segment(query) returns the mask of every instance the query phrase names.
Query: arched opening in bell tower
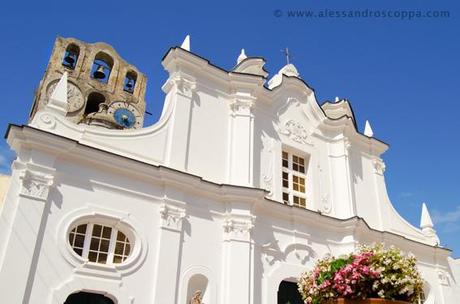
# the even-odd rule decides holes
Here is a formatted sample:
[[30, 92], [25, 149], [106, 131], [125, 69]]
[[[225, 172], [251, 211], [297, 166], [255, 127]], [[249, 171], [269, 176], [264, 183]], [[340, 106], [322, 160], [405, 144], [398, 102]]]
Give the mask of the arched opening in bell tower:
[[137, 78], [137, 74], [133, 71], [129, 71], [126, 75], [124, 83], [124, 87], [123, 90], [129, 93], [133, 93], [136, 84]]
[[103, 94], [97, 92], [93, 92], [89, 94], [87, 100], [84, 114], [86, 115], [92, 113], [98, 112], [99, 110], [100, 104], [104, 103], [105, 102], [105, 98]]
[[103, 52], [99, 52], [95, 57], [91, 70], [91, 77], [96, 80], [103, 83], [107, 83], [109, 80], [110, 76], [114, 63], [112, 57], [107, 54]]
[[73, 70], [75, 69], [78, 59], [80, 51], [79, 47], [75, 44], [71, 43], [67, 47], [64, 53], [64, 56], [62, 61], [62, 65], [67, 68]]

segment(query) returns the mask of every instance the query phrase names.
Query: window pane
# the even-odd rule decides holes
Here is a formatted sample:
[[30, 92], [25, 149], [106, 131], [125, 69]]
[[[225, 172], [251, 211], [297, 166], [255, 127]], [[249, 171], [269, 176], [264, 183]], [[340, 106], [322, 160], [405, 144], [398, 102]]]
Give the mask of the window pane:
[[288, 188], [289, 188], [288, 173], [286, 172], [284, 172], [282, 173], [283, 177], [283, 187]]
[[124, 253], [126, 257], [130, 254], [130, 245], [128, 242], [125, 247], [125, 253]]
[[103, 238], [105, 238], [110, 239], [111, 235], [111, 233], [112, 229], [109, 227], [104, 226], [103, 231], [103, 235], [102, 233]]
[[97, 253], [92, 251], [90, 251], [88, 255], [88, 260], [92, 262], [96, 262], [97, 260]]
[[283, 202], [287, 204], [289, 203], [289, 194], [287, 193], [283, 193]]
[[[87, 224], [83, 224], [85, 225], [79, 225], [77, 228], [77, 232], [83, 234], [87, 233], [86, 232]], [[74, 229], [75, 231], [75, 228]]]
[[104, 265], [107, 261], [107, 254], [101, 253], [100, 253], [98, 257], [98, 263], [103, 263]]
[[90, 250], [92, 250], [97, 251], [99, 248], [99, 239], [97, 238], [92, 238], [91, 241], [90, 246]]
[[282, 154], [282, 166], [286, 168], [288, 168], [288, 153], [283, 151]]
[[115, 250], [115, 254], [123, 254], [124, 243], [121, 242], [117, 242], [116, 245]]
[[78, 255], [82, 256], [82, 253], [83, 249], [75, 248], [73, 249], [75, 253], [76, 252]]
[[74, 243], [75, 234], [71, 233], [69, 235], [69, 242], [72, 247]]
[[102, 240], [100, 246], [100, 250], [98, 251], [103, 252], [108, 252], [109, 250], [109, 241], [107, 240]]
[[292, 168], [293, 170], [301, 173], [305, 173], [305, 165], [304, 167], [305, 162], [304, 158], [303, 158], [293, 155], [293, 163]]
[[113, 263], [121, 263], [123, 261], [122, 256], [116, 255], [114, 257]]
[[304, 207], [305, 209], [306, 205], [306, 201], [305, 198], [294, 196], [294, 205], [298, 206], [299, 207]]
[[84, 235], [76, 235], [75, 239], [74, 246], [75, 247], [83, 248], [84, 244], [84, 239], [85, 239]]
[[101, 236], [101, 234], [102, 226], [100, 225], [96, 225], [96, 223], [93, 227], [93, 230], [92, 235], [95, 236], [99, 236], [97, 237]]
[[306, 206], [306, 202], [305, 198], [299, 198], [299, 204], [300, 206], [305, 208]]
[[125, 236], [124, 234], [119, 231], [118, 230], [117, 239], [119, 241], [124, 241], [126, 237]]

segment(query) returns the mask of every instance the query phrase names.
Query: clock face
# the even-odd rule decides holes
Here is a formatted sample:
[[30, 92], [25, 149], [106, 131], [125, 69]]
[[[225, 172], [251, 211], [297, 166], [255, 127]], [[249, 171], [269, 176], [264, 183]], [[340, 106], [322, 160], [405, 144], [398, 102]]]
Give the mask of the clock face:
[[[70, 112], [74, 112], [81, 109], [83, 107], [84, 103], [84, 99], [83, 95], [79, 89], [75, 85], [68, 81], [67, 90], [68, 106], [67, 111]], [[51, 96], [55, 89], [58, 82], [58, 80], [54, 82], [48, 87], [47, 94], [47, 99], [45, 100], [45, 104], [47, 104]]]
[[141, 120], [142, 118], [139, 112], [132, 104], [125, 102], [113, 102], [110, 106], [107, 112], [109, 115], [113, 115], [114, 119], [118, 124], [124, 128], [141, 128]]

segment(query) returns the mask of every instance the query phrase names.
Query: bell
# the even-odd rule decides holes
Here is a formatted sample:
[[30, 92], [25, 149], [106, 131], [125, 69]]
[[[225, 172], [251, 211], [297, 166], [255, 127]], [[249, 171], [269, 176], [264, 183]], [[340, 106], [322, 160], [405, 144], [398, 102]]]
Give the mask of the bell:
[[130, 90], [133, 88], [133, 83], [134, 83], [133, 79], [129, 79], [126, 85], [126, 88]]
[[65, 57], [64, 60], [68, 65], [73, 66], [74, 62], [75, 64], [75, 59], [73, 57], [69, 52]]
[[93, 74], [93, 77], [96, 79], [104, 79], [106, 76], [104, 72], [104, 67], [101, 65], [99, 65], [97, 69]]

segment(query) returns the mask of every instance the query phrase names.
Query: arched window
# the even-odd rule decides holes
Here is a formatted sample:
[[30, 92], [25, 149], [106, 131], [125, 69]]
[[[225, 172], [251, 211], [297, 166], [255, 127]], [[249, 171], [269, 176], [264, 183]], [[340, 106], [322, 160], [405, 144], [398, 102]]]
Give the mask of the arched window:
[[78, 46], [74, 44], [69, 44], [66, 49], [64, 53], [64, 57], [62, 61], [62, 65], [69, 69], [74, 70], [76, 66], [78, 60], [79, 54], [80, 51]]
[[87, 100], [84, 114], [86, 115], [92, 113], [98, 112], [100, 104], [105, 102], [105, 96], [97, 92], [93, 92], [89, 94]]
[[86, 223], [73, 227], [69, 234], [69, 243], [75, 253], [88, 260], [91, 262], [105, 264], [118, 264], [123, 262], [127, 259], [131, 252], [131, 243], [127, 236], [122, 232], [110, 226], [106, 226], [102, 224], [94, 223]]
[[124, 83], [124, 91], [128, 92], [129, 93], [133, 93], [136, 83], [137, 79], [137, 75], [135, 72], [131, 71], [126, 74], [126, 75]]
[[114, 63], [112, 57], [111, 58], [108, 54], [101, 52], [95, 56], [95, 57], [91, 71], [91, 77], [103, 83], [107, 83], [109, 79], [111, 71], [113, 67]]
[[69, 295], [69, 296], [64, 303], [65, 304], [116, 304], [111, 299], [104, 296], [104, 295], [92, 293], [84, 292], [80, 292], [73, 294]]
[[277, 303], [280, 304], [303, 304], [304, 302], [298, 290], [298, 287], [296, 283], [288, 281], [282, 281], [279, 286], [278, 293], [278, 298]]

